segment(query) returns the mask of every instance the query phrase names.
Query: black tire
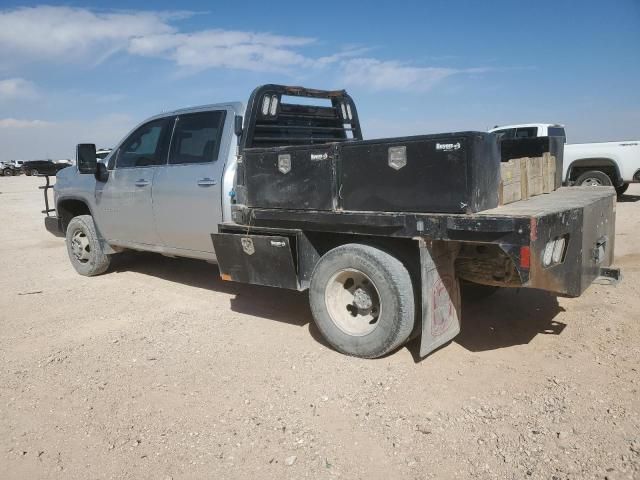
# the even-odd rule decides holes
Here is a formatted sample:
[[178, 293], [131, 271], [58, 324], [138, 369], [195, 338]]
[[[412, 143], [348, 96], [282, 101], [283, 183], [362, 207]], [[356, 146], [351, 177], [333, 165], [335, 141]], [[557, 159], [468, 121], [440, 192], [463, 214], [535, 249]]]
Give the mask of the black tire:
[[467, 281], [461, 281], [461, 297], [463, 302], [475, 303], [483, 300], [495, 294], [501, 287], [479, 284]]
[[615, 188], [618, 196], [622, 196], [626, 192], [629, 187], [629, 183], [624, 183], [620, 186]]
[[[310, 283], [309, 298], [311, 309], [315, 322], [322, 335], [333, 348], [345, 354], [363, 358], [377, 358], [395, 350], [407, 341], [414, 327], [416, 313], [413, 286], [410, 274], [401, 261], [388, 253], [372, 246], [359, 244], [346, 244], [329, 251], [320, 259], [313, 272]], [[344, 310], [354, 318], [353, 322], [363, 322], [364, 330], [373, 329], [355, 334], [340, 326], [341, 321], [333, 318], [331, 312], [338, 311], [337, 318], [343, 306], [331, 292], [341, 287], [346, 291], [368, 289], [372, 298], [378, 298], [367, 315], [357, 308], [355, 301], [350, 304], [345, 302]], [[337, 279], [342, 275], [360, 277], [361, 285], [351, 283], [352, 287], [348, 289], [349, 277], [342, 287]], [[330, 297], [335, 302], [329, 306], [327, 301]], [[372, 316], [376, 316], [372, 320], [366, 321]]]
[[67, 227], [66, 232], [66, 242], [68, 254], [71, 262], [77, 272], [82, 275], [87, 276], [95, 276], [103, 273], [109, 268], [111, 257], [103, 253], [98, 237], [93, 219], [90, 215], [81, 215], [72, 218]]
[[30, 173], [31, 173], [32, 176], [37, 176], [39, 172], [38, 171], [37, 169], [32, 169]]
[[593, 171], [588, 171], [580, 175], [576, 180], [575, 185], [578, 186], [612, 186], [613, 184], [611, 178], [606, 174], [600, 171], [592, 170]]
[[13, 176], [13, 172], [12, 169], [8, 168], [3, 170], [3, 175], [6, 176]]

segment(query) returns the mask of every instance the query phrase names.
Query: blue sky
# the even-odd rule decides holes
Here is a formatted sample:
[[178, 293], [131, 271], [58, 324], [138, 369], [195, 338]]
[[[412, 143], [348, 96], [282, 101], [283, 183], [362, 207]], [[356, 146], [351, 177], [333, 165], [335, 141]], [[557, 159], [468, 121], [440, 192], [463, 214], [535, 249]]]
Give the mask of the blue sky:
[[566, 124], [570, 142], [640, 139], [640, 0], [584, 1], [529, 1], [431, 1], [370, 3], [323, 1], [314, 9], [309, 2], [153, 2], [75, 2], [40, 4], [4, 1], [0, 7], [0, 160], [19, 158], [69, 158], [77, 142], [92, 142], [109, 147], [143, 118], [169, 109], [228, 100], [246, 100], [252, 88], [261, 83], [299, 84], [319, 88], [346, 88], [356, 100], [366, 138], [474, 129], [484, 130], [497, 124], [532, 122], [560, 122]]

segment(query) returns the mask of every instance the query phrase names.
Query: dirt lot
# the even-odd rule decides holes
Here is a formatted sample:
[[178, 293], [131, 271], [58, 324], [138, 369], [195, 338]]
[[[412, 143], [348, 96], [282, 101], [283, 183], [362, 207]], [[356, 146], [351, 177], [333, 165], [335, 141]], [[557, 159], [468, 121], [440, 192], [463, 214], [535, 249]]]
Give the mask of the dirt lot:
[[456, 341], [419, 362], [414, 344], [380, 360], [361, 360], [340, 355], [325, 346], [313, 325], [305, 294], [221, 282], [214, 265], [147, 254], [123, 254], [108, 274], [94, 278], [78, 277], [69, 263], [63, 241], [42, 229], [40, 178], [0, 178], [0, 479], [58, 478], [63, 479], [115, 478], [138, 479], [229, 478], [385, 478], [457, 478], [640, 479], [640, 212], [640, 186], [632, 186], [617, 208], [616, 264], [623, 268], [625, 279], [618, 287], [592, 286], [581, 299], [564, 299], [533, 290], [506, 290], [476, 305], [464, 305], [464, 329]]

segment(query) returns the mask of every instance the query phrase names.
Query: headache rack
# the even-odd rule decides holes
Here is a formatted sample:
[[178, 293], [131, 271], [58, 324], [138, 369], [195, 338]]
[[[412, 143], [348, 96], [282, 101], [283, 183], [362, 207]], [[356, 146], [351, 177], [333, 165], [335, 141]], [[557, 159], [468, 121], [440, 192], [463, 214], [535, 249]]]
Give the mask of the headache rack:
[[[344, 90], [328, 91], [270, 84], [256, 88], [252, 93], [247, 110], [247, 121], [239, 148], [267, 148], [290, 145], [311, 145], [334, 142], [343, 142], [351, 139], [362, 140], [362, 134], [355, 105], [352, 99]], [[331, 106], [296, 103], [289, 103], [287, 97], [302, 97], [329, 100]]]

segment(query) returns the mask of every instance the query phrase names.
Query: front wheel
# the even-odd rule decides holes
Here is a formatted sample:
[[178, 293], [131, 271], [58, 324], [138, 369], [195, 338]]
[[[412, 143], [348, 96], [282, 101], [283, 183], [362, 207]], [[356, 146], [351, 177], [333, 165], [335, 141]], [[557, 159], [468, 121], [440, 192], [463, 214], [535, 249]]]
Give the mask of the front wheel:
[[588, 171], [580, 175], [577, 179], [575, 184], [579, 186], [612, 186], [612, 182], [610, 177], [606, 174], [600, 171], [594, 170], [592, 171]]
[[3, 175], [6, 176], [11, 176], [13, 175], [13, 171], [12, 170], [8, 168], [3, 170]]
[[414, 327], [416, 313], [412, 281], [409, 272], [400, 260], [386, 252], [372, 246], [359, 244], [346, 244], [333, 249], [324, 255], [315, 267], [310, 283], [309, 300], [315, 322], [323, 336], [332, 347], [343, 353], [364, 358], [376, 358], [391, 352], [406, 342]]
[[103, 253], [98, 237], [93, 219], [90, 215], [82, 215], [74, 217], [69, 223], [66, 232], [66, 242], [68, 254], [71, 262], [77, 272], [82, 275], [87, 276], [94, 276], [105, 272], [108, 268], [110, 264], [110, 257]]

